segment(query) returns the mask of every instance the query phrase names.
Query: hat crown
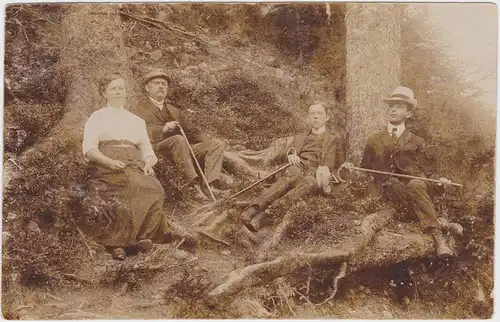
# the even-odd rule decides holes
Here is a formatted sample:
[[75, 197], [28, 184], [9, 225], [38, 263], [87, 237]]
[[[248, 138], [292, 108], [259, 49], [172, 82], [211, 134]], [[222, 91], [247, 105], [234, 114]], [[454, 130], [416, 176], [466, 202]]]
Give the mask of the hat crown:
[[413, 99], [415, 98], [414, 95], [413, 91], [409, 88], [408, 87], [398, 86], [393, 92], [391, 96], [392, 97], [398, 97], [402, 98]]
[[151, 79], [160, 77], [166, 79], [170, 84], [170, 80], [171, 80], [168, 74], [162, 70], [160, 69], [155, 69], [145, 75], [144, 79], [145, 83], [148, 83]]

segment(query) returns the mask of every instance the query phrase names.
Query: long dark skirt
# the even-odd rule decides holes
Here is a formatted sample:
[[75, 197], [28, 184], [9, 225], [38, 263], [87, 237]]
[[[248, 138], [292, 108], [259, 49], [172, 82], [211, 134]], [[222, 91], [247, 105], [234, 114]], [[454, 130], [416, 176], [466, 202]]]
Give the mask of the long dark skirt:
[[163, 209], [164, 192], [159, 181], [155, 178], [145, 175], [143, 171], [144, 164], [141, 157], [140, 151], [131, 144], [125, 147], [119, 146], [120, 142], [116, 141], [102, 141], [99, 146], [99, 150], [106, 156], [123, 162], [128, 165], [123, 170], [113, 170], [90, 161], [88, 167], [89, 174], [88, 187], [88, 199], [93, 209], [100, 213], [102, 226], [94, 235], [95, 240], [107, 246], [114, 247], [125, 247], [134, 245], [140, 240], [149, 238], [160, 243], [167, 229], [165, 216]]

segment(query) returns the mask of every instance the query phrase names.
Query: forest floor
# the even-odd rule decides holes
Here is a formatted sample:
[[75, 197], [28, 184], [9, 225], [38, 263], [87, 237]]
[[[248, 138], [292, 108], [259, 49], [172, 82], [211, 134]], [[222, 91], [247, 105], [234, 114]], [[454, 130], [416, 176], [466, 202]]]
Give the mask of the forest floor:
[[[425, 292], [419, 296], [418, 288], [410, 287], [398, 288], [398, 273], [391, 267], [373, 268], [373, 273], [362, 273], [342, 281], [336, 297], [323, 304], [319, 304], [328, 296], [327, 283], [319, 280], [329, 275], [315, 275], [318, 279], [311, 284], [310, 295], [304, 296], [305, 280], [297, 276], [285, 277], [242, 290], [227, 303], [213, 307], [207, 306], [204, 301], [207, 291], [224, 281], [228, 274], [234, 270], [249, 265], [254, 249], [244, 248], [234, 244], [230, 246], [202, 243], [195, 249], [179, 249], [176, 243], [158, 245], [149, 253], [129, 256], [123, 264], [129, 267], [141, 262], [161, 249], [167, 258], [159, 270], [145, 273], [128, 273], [122, 278], [111, 277], [112, 283], [106, 283], [104, 276], [111, 267], [119, 267], [108, 253], [91, 243], [91, 247], [97, 250], [93, 260], [88, 257], [80, 270], [74, 273], [78, 280], [65, 280], [56, 287], [49, 285], [33, 288], [18, 286], [9, 293], [9, 318], [26, 319], [143, 319], [190, 318], [290, 318], [381, 319], [449, 319], [478, 318], [469, 307], [464, 307], [463, 302], [453, 302], [445, 298], [436, 302], [435, 298], [425, 298]], [[384, 228], [387, 249], [392, 247], [394, 236], [411, 236], [419, 232], [416, 223], [395, 223]], [[300, 245], [293, 239], [288, 238], [279, 246], [278, 253], [287, 250], [319, 250], [311, 245]], [[336, 218], [335, 223], [340, 227], [352, 227], [356, 219], [346, 216]], [[99, 274], [100, 282], [92, 281]], [[443, 287], [436, 285], [440, 293]], [[314, 230], [323, 225], [315, 225]], [[183, 218], [178, 214], [177, 220]], [[460, 284], [468, 282], [459, 280]], [[381, 274], [376, 273], [381, 268]]]

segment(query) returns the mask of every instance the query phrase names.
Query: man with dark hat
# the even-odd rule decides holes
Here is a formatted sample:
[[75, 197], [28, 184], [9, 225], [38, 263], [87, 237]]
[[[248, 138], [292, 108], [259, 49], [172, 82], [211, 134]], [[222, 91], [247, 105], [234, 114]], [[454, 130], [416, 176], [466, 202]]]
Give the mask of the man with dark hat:
[[[410, 88], [399, 86], [394, 91], [390, 97], [385, 99], [388, 106], [387, 111], [388, 122], [386, 128], [370, 136], [366, 146], [361, 164], [362, 168], [421, 177], [427, 177], [433, 175], [425, 162], [426, 158], [426, 149], [424, 140], [409, 131], [405, 126], [406, 120], [412, 117], [413, 112], [417, 105], [413, 92]], [[408, 206], [418, 218], [422, 231], [431, 235], [435, 240], [438, 256], [442, 257], [454, 255], [448, 246], [442, 233], [442, 229], [447, 229], [459, 235], [463, 234], [463, 229], [459, 224], [449, 223], [443, 218], [437, 218], [435, 209], [428, 192], [428, 183], [422, 180], [391, 177], [384, 175], [374, 175], [374, 181], [380, 187], [387, 198], [395, 202]], [[440, 178], [440, 185], [450, 184], [451, 181], [445, 178]]]
[[207, 194], [203, 192], [203, 183], [197, 171], [190, 153], [188, 144], [181, 134], [179, 126], [183, 129], [197, 159], [203, 167], [204, 174], [213, 191], [219, 191], [225, 188], [221, 180], [221, 173], [225, 143], [221, 141], [209, 138], [193, 125], [181, 111], [166, 100], [169, 85], [172, 81], [166, 72], [156, 69], [145, 76], [144, 81], [147, 97], [141, 100], [131, 111], [145, 120], [149, 136], [155, 150], [158, 155], [171, 159], [176, 166], [181, 169], [184, 177], [195, 192], [194, 197], [199, 201], [208, 201]]

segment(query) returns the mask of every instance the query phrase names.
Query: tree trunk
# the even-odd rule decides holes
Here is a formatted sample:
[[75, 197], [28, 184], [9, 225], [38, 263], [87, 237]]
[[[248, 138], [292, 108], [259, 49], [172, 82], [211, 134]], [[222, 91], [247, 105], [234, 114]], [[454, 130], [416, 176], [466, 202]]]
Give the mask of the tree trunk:
[[51, 151], [55, 151], [62, 146], [69, 147], [71, 152], [78, 151], [82, 141], [84, 124], [90, 114], [102, 106], [105, 102], [99, 97], [97, 83], [99, 78], [107, 73], [116, 71], [121, 73], [130, 81], [122, 33], [118, 11], [119, 6], [112, 4], [70, 4], [62, 6], [64, 11], [61, 21], [62, 36], [61, 43], [61, 57], [59, 65], [59, 74], [64, 85], [67, 90], [65, 102], [66, 112], [57, 126], [52, 131], [47, 139], [27, 150], [23, 157], [23, 161], [31, 158], [36, 151], [43, 151], [50, 156]]
[[382, 99], [390, 94], [393, 89], [400, 83], [401, 76], [400, 57], [400, 14], [401, 6], [392, 4], [351, 3], [346, 6], [346, 92], [346, 100], [348, 111], [347, 124], [346, 128], [348, 139], [348, 160], [355, 163], [360, 161], [367, 138], [373, 133], [381, 129], [385, 122], [385, 105]]

